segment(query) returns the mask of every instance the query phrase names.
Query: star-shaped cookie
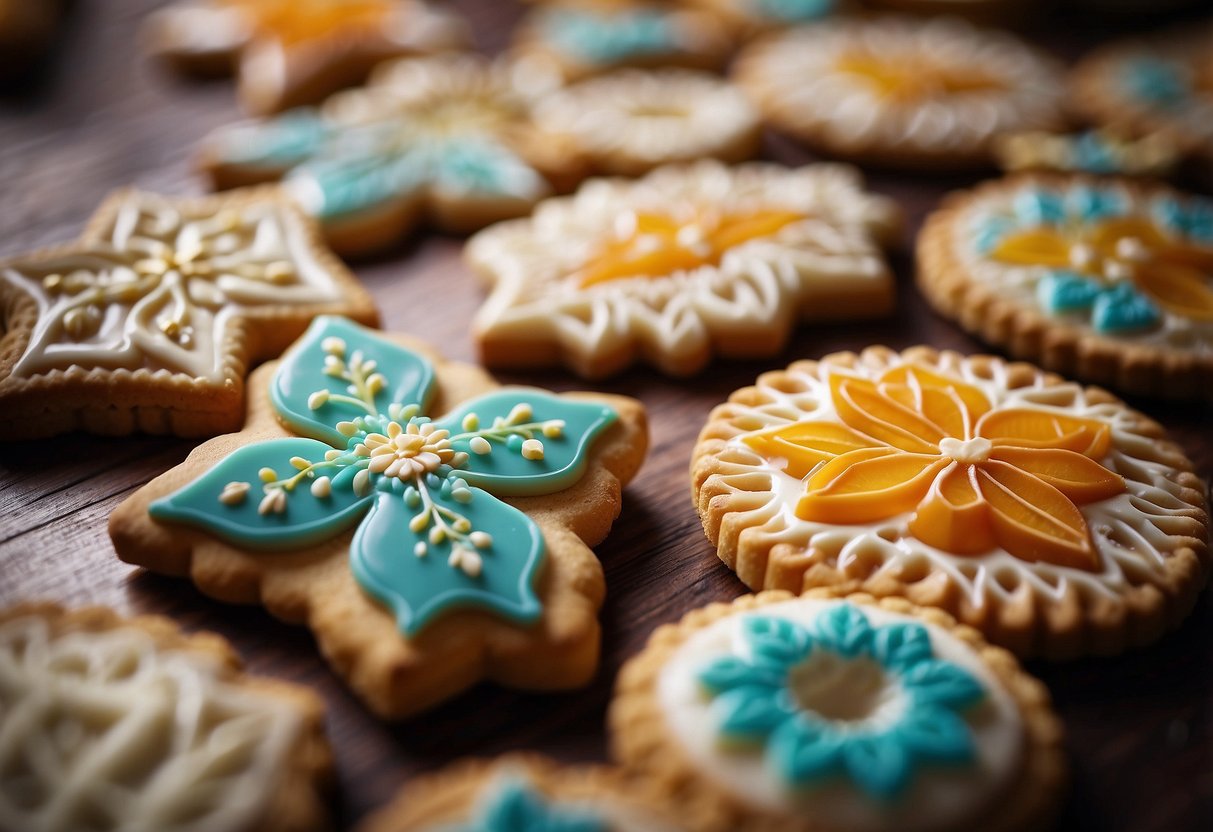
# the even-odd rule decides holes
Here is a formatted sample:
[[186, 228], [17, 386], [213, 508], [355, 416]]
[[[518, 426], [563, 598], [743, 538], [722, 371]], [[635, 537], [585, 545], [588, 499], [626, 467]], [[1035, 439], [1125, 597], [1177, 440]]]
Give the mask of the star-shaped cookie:
[[323, 244], [315, 226], [278, 188], [264, 187], [199, 198], [172, 199], [133, 190], [117, 191], [101, 205], [79, 241], [0, 262], [0, 302], [4, 325], [0, 343], [0, 428], [7, 439], [46, 437], [76, 429], [112, 436], [140, 432], [202, 437], [240, 428], [244, 417], [244, 377], [251, 365], [279, 354], [319, 313], [344, 314], [373, 325], [378, 319], [371, 298], [339, 260]]

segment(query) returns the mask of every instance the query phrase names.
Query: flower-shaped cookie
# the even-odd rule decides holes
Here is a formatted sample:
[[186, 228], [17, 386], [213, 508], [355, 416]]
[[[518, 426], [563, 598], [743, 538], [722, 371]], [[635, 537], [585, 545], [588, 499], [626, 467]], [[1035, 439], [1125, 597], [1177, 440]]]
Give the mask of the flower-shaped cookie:
[[702, 369], [714, 352], [729, 357], [768, 355], [780, 350], [798, 320], [845, 320], [886, 315], [893, 303], [893, 283], [878, 246], [897, 232], [897, 211], [890, 201], [864, 192], [854, 169], [824, 164], [791, 170], [774, 164], [746, 164], [734, 168], [705, 160], [693, 165], [664, 167], [637, 181], [605, 179], [588, 182], [572, 197], [547, 200], [529, 219], [499, 224], [473, 237], [465, 251], [470, 264], [492, 283], [492, 292], [475, 319], [474, 330], [485, 363], [502, 366], [532, 366], [562, 363], [591, 378], [617, 372], [641, 357], [671, 375], [685, 375]]
[[50, 604], [26, 604], [0, 611], [0, 752], [4, 786], [0, 791], [0, 822], [7, 831], [72, 832], [76, 830], [156, 830], [162, 832], [258, 829], [267, 832], [317, 832], [330, 827], [324, 792], [331, 775], [331, 753], [324, 735], [324, 703], [309, 689], [275, 680], [246, 676], [230, 644], [212, 633], [185, 634], [168, 619], [147, 616], [127, 620], [102, 607], [66, 611]]
[[595, 170], [604, 174], [641, 175], [662, 164], [712, 158], [735, 163], [756, 155], [760, 139], [761, 124], [756, 112], [737, 88], [712, 75], [684, 70], [624, 70], [580, 82], [544, 98], [536, 112], [537, 121], [547, 132], [567, 137], [589, 157]]
[[905, 601], [816, 591], [803, 598], [774, 591], [696, 610], [654, 634], [647, 648], [622, 669], [609, 716], [613, 750], [625, 768], [675, 798], [688, 827], [713, 832], [736, 829], [808, 830], [843, 829], [865, 832], [919, 832], [942, 829], [1044, 829], [1057, 809], [1065, 780], [1060, 728], [1042, 685], [1026, 675], [1005, 651], [989, 647], [973, 629], [961, 626], [941, 611], [918, 608]]
[[461, 48], [469, 40], [463, 20], [450, 11], [436, 9], [416, 0], [181, 0], [148, 17], [144, 29], [149, 50], [187, 72], [212, 76], [237, 72], [241, 103], [252, 114], [267, 114], [315, 102], [339, 88], [360, 82], [375, 64], [392, 57]]
[[1208, 163], [1213, 163], [1213, 52], [1209, 46], [1213, 33], [1213, 25], [1205, 23], [1184, 30], [1156, 35], [1150, 38], [1117, 42], [1099, 49], [1079, 62], [1071, 74], [1071, 105], [1091, 121], [1138, 135], [1161, 133], [1181, 148]]
[[1160, 427], [1106, 394], [1062, 381], [1028, 366], [919, 348], [901, 354], [873, 347], [860, 355], [840, 354], [765, 375], [714, 412], [696, 450], [692, 484], [705, 528], [726, 561], [750, 587], [799, 590], [818, 585], [839, 585], [942, 607], [1020, 654], [1060, 657], [1117, 650], [1152, 639], [1185, 616], [1208, 568], [1208, 519], [1200, 482], [1178, 448], [1163, 439]]
[[[642, 410], [633, 400], [604, 396], [556, 396], [532, 389], [494, 389], [489, 380], [471, 368], [435, 364], [424, 354], [338, 318], [320, 317], [278, 366], [269, 365], [253, 377], [258, 392], [246, 430], [205, 444], [183, 465], [154, 481], [114, 512], [110, 530], [120, 557], [152, 569], [191, 576], [202, 590], [225, 599], [261, 599], [272, 612], [290, 620], [308, 620], [329, 657], [376, 713], [393, 718], [411, 714], [455, 693], [483, 675], [520, 687], [557, 688], [581, 685], [595, 669], [598, 630], [594, 615], [602, 597], [602, 574], [587, 545], [600, 542], [620, 507], [619, 488], [638, 468], [645, 446]], [[433, 403], [444, 416], [434, 423], [426, 415]]]
[[448, 231], [470, 231], [501, 219], [526, 214], [541, 197], [576, 184], [584, 174], [584, 165], [576, 146], [539, 128], [532, 117], [537, 95], [504, 66], [471, 54], [400, 60], [379, 68], [368, 86], [333, 96], [321, 110], [299, 109], [273, 119], [241, 123], [217, 131], [202, 143], [201, 162], [219, 188], [284, 178], [288, 189], [324, 226], [332, 244], [340, 251], [363, 252], [396, 241], [425, 217]]
[[551, 75], [569, 81], [623, 67], [677, 66], [702, 69], [718, 69], [728, 58], [734, 44], [726, 28], [713, 14], [683, 6], [645, 0], [562, 0], [544, 4], [530, 13], [515, 32], [512, 55], [531, 71]]
[[0, 263], [0, 308], [4, 308], [0, 346], [0, 424], [7, 438], [48, 436], [78, 428], [107, 435], [139, 431], [187, 436], [211, 435], [240, 427], [244, 413], [244, 377], [250, 364], [279, 354], [320, 313], [346, 314], [372, 324], [378, 318], [368, 294], [320, 241], [316, 227], [277, 189], [263, 188], [204, 198], [169, 199], [134, 191], [116, 192], [98, 209], [80, 241]]
[[1010, 35], [976, 29], [953, 19], [916, 20], [885, 16], [871, 20], [839, 19], [792, 30], [750, 46], [739, 56], [732, 75], [772, 124], [829, 155], [918, 169], [981, 166], [991, 162], [995, 137], [1006, 132], [1062, 127], [1063, 84], [1058, 64]]
[[947, 208], [932, 216], [919, 241], [919, 282], [928, 298], [946, 314], [959, 318], [966, 327], [1026, 358], [1041, 360], [1049, 367], [1134, 391], [1177, 397], [1209, 395], [1213, 369], [1213, 202], [1158, 186], [1071, 176], [1020, 176], [998, 181], [953, 197]]

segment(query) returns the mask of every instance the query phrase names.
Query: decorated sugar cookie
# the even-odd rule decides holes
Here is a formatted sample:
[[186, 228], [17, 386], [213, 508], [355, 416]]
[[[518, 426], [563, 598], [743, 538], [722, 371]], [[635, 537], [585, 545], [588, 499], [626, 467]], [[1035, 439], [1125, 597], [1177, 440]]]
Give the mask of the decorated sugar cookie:
[[691, 165], [662, 167], [639, 181], [604, 179], [589, 181], [573, 196], [542, 202], [531, 218], [500, 224], [475, 235], [465, 250], [468, 261], [493, 286], [472, 327], [485, 364], [522, 367], [561, 363], [587, 377], [608, 376], [641, 358], [673, 376], [700, 371], [713, 355], [748, 357], [779, 352], [797, 322], [851, 320], [886, 315], [893, 307], [893, 282], [878, 245], [897, 234], [898, 212], [890, 201], [863, 191], [857, 171], [843, 166], [819, 165], [790, 170], [779, 165], [751, 163], [733, 168], [705, 160]]
[[838, 19], [792, 30], [750, 46], [739, 55], [732, 75], [772, 125], [832, 156], [915, 169], [944, 169], [989, 165], [996, 136], [1009, 132], [1063, 127], [1063, 84], [1058, 63], [1008, 34], [976, 29], [954, 19], [937, 18], [924, 21], [893, 16], [873, 19]]
[[562, 0], [541, 5], [529, 13], [515, 33], [512, 55], [530, 70], [566, 80], [574, 80], [621, 67], [677, 66], [702, 69], [717, 69], [725, 63], [733, 47], [732, 39], [723, 23], [712, 14], [686, 6], [646, 0]]
[[1179, 161], [1179, 153], [1174, 143], [1161, 133], [1153, 133], [1138, 139], [1131, 139], [1108, 130], [1090, 130], [1073, 134], [1034, 132], [1008, 134], [998, 138], [995, 148], [1000, 165], [1007, 172], [1042, 171], [1112, 175], [1166, 177], [1173, 172]]
[[759, 148], [761, 125], [756, 112], [738, 89], [712, 75], [684, 70], [623, 70], [577, 83], [544, 99], [536, 115], [544, 130], [567, 138], [586, 153], [598, 173], [639, 175], [663, 164], [710, 157], [734, 163], [754, 156]]
[[1182, 30], [1140, 39], [1123, 41], [1099, 48], [1082, 60], [1073, 71], [1070, 84], [1072, 106], [1092, 122], [1138, 135], [1162, 133], [1184, 150], [1208, 164], [1213, 162], [1213, 51], [1209, 46], [1213, 33], [1213, 25], [1207, 22]]
[[239, 428], [244, 419], [244, 378], [251, 364], [279, 354], [317, 314], [338, 313], [372, 324], [378, 317], [369, 295], [320, 241], [317, 229], [278, 189], [262, 188], [203, 198], [171, 199], [132, 190], [117, 191], [97, 210], [80, 241], [0, 262], [0, 308], [4, 309], [0, 343], [0, 426], [6, 439], [45, 437], [76, 429], [114, 435], [142, 432], [204, 437]]
[[244, 675], [231, 645], [212, 633], [185, 635], [168, 619], [148, 616], [125, 620], [104, 607], [65, 611], [55, 606], [26, 604], [0, 611], [0, 751], [4, 788], [0, 788], [0, 827], [35, 832], [78, 832], [82, 830], [156, 830], [160, 832], [247, 832], [303, 832], [330, 828], [324, 793], [331, 775], [331, 754], [323, 730], [323, 703], [310, 690], [283, 682]]
[[469, 40], [464, 21], [449, 10], [435, 8], [418, 0], [180, 0], [148, 17], [143, 28], [148, 50], [185, 72], [206, 75], [238, 74], [240, 100], [248, 112], [262, 115], [312, 103], [342, 87], [361, 81], [375, 64], [392, 57], [462, 48]]
[[869, 595], [836, 596], [819, 591], [798, 598], [784, 592], [768, 592], [702, 608], [657, 631], [646, 648], [622, 669], [609, 717], [613, 750], [626, 769], [673, 796], [688, 826], [708, 832], [741, 829], [892, 831], [907, 832], [950, 829], [1023, 830], [1047, 828], [1059, 805], [1066, 775], [1060, 722], [1052, 712], [1045, 688], [1019, 668], [1015, 659], [942, 611], [916, 607], [903, 599], [877, 600]]
[[986, 340], [1053, 369], [1132, 392], [1176, 398], [1210, 396], [1213, 389], [1213, 202], [1158, 186], [1123, 180], [1057, 176], [1020, 176], [992, 182], [954, 196], [928, 222], [918, 242], [919, 285], [936, 308]]
[[159, 572], [189, 576], [203, 592], [229, 601], [260, 602], [275, 616], [311, 627], [323, 652], [374, 712], [390, 719], [417, 713], [483, 678], [526, 689], [562, 689], [587, 683], [596, 667], [603, 575], [589, 547], [601, 541], [620, 510], [620, 488], [637, 471], [647, 446], [642, 407], [630, 398], [584, 393], [558, 396], [530, 388], [499, 388], [478, 368], [441, 362], [425, 344], [379, 334], [337, 317], [320, 317], [280, 362], [266, 364], [253, 374], [250, 414], [245, 430], [204, 443], [182, 464], [141, 489], [114, 512], [109, 528], [120, 558]]
[[359, 832], [532, 832], [676, 832], [683, 827], [670, 820], [669, 808], [659, 807], [644, 785], [624, 779], [617, 771], [603, 767], [563, 767], [535, 755], [514, 754], [491, 760], [462, 761], [434, 774], [411, 781], [392, 802], [358, 826]]
[[917, 347], [901, 353], [873, 346], [859, 355], [843, 352], [767, 374], [714, 411], [696, 446], [692, 468], [693, 493], [706, 531], [722, 558], [750, 588], [801, 591], [818, 585], [860, 590], [942, 608], [1020, 655], [1059, 658], [1117, 652], [1155, 639], [1186, 616], [1209, 571], [1208, 517], [1203, 484], [1161, 427], [1101, 390], [1070, 383], [1026, 365]]

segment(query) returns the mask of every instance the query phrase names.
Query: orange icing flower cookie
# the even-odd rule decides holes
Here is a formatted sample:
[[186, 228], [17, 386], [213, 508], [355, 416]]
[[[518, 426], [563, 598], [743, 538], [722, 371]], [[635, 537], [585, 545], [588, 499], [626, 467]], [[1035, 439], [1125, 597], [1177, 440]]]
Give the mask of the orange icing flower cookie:
[[989, 356], [968, 357], [921, 347], [899, 353], [875, 346], [858, 355], [844, 352], [764, 375], [714, 411], [694, 453], [693, 489], [706, 532], [727, 564], [753, 589], [834, 586], [941, 607], [1020, 655], [1059, 658], [1118, 651], [1152, 640], [1186, 616], [1208, 570], [1208, 518], [1203, 486], [1179, 448], [1167, 440], [1161, 427], [1100, 390], [1070, 383], [1025, 364], [1009, 364]]
[[640, 180], [598, 179], [586, 183], [574, 196], [543, 201], [531, 218], [499, 224], [476, 235], [465, 248], [469, 264], [491, 283], [492, 291], [472, 325], [484, 361], [489, 365], [523, 367], [562, 364], [589, 378], [616, 373], [641, 357], [670, 375], [686, 375], [702, 369], [714, 353], [731, 358], [770, 355], [782, 348], [796, 322], [848, 320], [887, 315], [893, 304], [893, 282], [878, 245], [896, 235], [899, 215], [890, 201], [863, 191], [857, 172], [844, 166], [816, 165], [794, 169], [756, 162], [731, 168], [710, 160], [694, 164], [662, 167]]
[[148, 49], [183, 71], [203, 75], [225, 75], [234, 70], [239, 79], [239, 95], [245, 109], [254, 114], [267, 114], [316, 101], [344, 86], [359, 82], [376, 63], [395, 56], [439, 51], [462, 47], [469, 41], [464, 22], [451, 11], [435, 9], [418, 0], [182, 0], [148, 17], [144, 29]]
[[1133, 392], [1175, 398], [1213, 398], [1213, 201], [1145, 182], [1074, 175], [1020, 175], [986, 183], [973, 190], [952, 195], [943, 208], [930, 217], [918, 241], [918, 285], [936, 308], [982, 338], [1054, 370]]
[[915, 20], [884, 16], [870, 20], [833, 20], [789, 31], [752, 45], [740, 54], [732, 75], [772, 124], [821, 151], [839, 157], [904, 167], [948, 169], [989, 164], [995, 138], [1004, 132], [1056, 128], [1063, 126], [1061, 68], [1052, 60], [1008, 34], [979, 30], [953, 19]]

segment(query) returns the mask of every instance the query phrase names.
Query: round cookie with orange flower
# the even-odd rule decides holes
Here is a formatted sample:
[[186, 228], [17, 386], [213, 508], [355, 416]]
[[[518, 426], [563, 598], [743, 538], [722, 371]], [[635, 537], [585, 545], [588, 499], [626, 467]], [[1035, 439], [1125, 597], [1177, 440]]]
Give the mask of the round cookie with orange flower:
[[1135, 393], [1166, 397], [1213, 399], [1213, 200], [1185, 194], [1157, 184], [1075, 175], [1024, 175], [991, 182], [953, 196], [928, 220], [918, 242], [918, 283], [935, 308], [973, 333], [1023, 359], [1037, 361], [1049, 369]]
[[1103, 391], [1072, 383], [1027, 364], [918, 347], [902, 352], [874, 346], [859, 354], [839, 353], [765, 374], [714, 410], [696, 446], [692, 470], [693, 495], [706, 531], [722, 559], [753, 589], [805, 590], [819, 586], [906, 598], [916, 604], [941, 608], [1021, 656], [1060, 658], [1117, 652], [1155, 639], [1187, 615], [1207, 577], [1210, 563], [1208, 514], [1203, 484], [1160, 426]]

